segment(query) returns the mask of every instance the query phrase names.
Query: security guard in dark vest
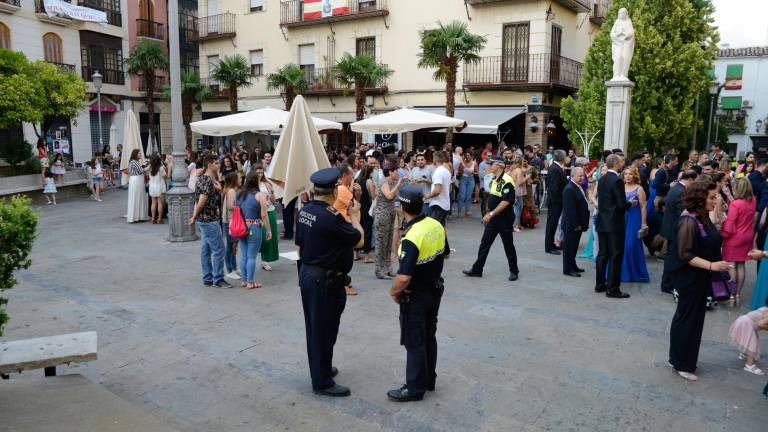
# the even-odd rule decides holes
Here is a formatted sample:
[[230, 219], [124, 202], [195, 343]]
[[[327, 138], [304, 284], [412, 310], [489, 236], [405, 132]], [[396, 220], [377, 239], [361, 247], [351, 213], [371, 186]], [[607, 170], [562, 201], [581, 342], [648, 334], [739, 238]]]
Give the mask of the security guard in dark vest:
[[314, 186], [314, 199], [301, 208], [298, 214], [294, 243], [299, 247], [299, 281], [305, 321], [308, 356], [313, 392], [317, 394], [337, 397], [350, 395], [350, 390], [335, 383], [333, 377], [339, 372], [332, 365], [333, 351], [339, 328], [340, 319], [345, 307], [347, 296], [345, 290], [349, 273], [353, 264], [353, 248], [362, 246], [363, 232], [359, 222], [360, 214], [359, 204], [353, 202], [349, 209], [351, 224], [333, 207], [339, 172], [335, 167], [317, 171], [310, 178]]
[[399, 251], [399, 270], [390, 291], [393, 300], [400, 305], [401, 343], [407, 350], [406, 385], [388, 392], [389, 399], [399, 402], [421, 400], [427, 390], [435, 390], [437, 345], [436, 336], [437, 316], [444, 288], [441, 276], [446, 245], [445, 228], [436, 220], [421, 214], [423, 206], [423, 194], [417, 186], [406, 185], [401, 188], [398, 196], [406, 223], [406, 227], [401, 239]]
[[513, 206], [515, 198], [515, 186], [513, 180], [505, 171], [505, 161], [498, 157], [492, 157], [490, 170], [495, 176], [490, 185], [488, 204], [489, 212], [482, 218], [485, 228], [480, 245], [477, 259], [471, 269], [462, 271], [466, 275], [472, 277], [482, 277], [484, 266], [491, 247], [497, 235], [501, 237], [508, 263], [510, 275], [508, 281], [517, 281], [519, 272], [515, 247], [513, 241], [513, 233], [514, 215]]

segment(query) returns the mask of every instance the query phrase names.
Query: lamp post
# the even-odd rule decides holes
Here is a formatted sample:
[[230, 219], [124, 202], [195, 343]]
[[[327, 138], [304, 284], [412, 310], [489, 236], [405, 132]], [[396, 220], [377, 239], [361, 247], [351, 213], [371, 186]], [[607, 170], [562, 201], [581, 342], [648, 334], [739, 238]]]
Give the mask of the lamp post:
[[719, 83], [713, 82], [709, 88], [710, 102], [710, 110], [708, 123], [708, 127], [706, 147], [706, 151], [709, 152], [711, 145], [710, 139], [711, 139], [712, 120], [714, 111], [715, 99], [719, 91]]
[[100, 149], [104, 149], [103, 140], [102, 122], [101, 103], [101, 90], [103, 82], [103, 77], [97, 70], [92, 74], [91, 78], [94, 85], [97, 91], [97, 101], [98, 119], [99, 145]]
[[168, 242], [182, 242], [198, 240], [194, 225], [190, 226], [187, 222], [193, 214], [194, 194], [187, 186], [188, 175], [184, 161], [185, 155], [185, 130], [182, 119], [180, 52], [178, 0], [168, 0], [169, 75], [171, 94], [171, 121], [173, 165], [172, 178], [172, 187], [167, 193], [167, 197], [169, 216], [169, 231]]

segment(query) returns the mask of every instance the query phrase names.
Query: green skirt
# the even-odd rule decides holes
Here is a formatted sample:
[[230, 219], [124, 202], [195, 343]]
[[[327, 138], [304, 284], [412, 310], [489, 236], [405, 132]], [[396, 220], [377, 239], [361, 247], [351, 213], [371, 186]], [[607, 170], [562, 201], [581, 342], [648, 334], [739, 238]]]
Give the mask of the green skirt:
[[276, 262], [279, 258], [278, 243], [279, 241], [277, 223], [276, 214], [274, 210], [268, 211], [268, 216], [272, 237], [268, 242], [266, 239], [266, 227], [262, 227], [262, 236], [261, 253], [263, 262]]

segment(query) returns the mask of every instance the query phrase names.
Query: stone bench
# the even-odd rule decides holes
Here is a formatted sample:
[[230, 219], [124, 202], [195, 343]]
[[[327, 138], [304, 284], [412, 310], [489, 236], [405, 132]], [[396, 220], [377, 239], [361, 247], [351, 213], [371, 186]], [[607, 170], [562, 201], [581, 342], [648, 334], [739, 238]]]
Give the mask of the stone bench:
[[26, 370], [39, 369], [44, 369], [46, 376], [56, 376], [56, 366], [78, 362], [85, 362], [97, 360], [97, 335], [95, 331], [74, 333], [55, 336], [0, 342], [0, 376], [7, 380], [9, 373], [21, 373]]

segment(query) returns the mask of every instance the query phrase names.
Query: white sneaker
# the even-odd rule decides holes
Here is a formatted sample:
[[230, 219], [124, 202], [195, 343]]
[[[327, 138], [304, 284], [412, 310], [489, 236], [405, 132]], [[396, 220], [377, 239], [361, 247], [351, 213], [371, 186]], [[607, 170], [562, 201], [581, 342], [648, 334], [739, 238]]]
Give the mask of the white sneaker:
[[750, 365], [745, 365], [743, 369], [743, 370], [756, 375], [761, 376], [765, 375], [765, 373], [754, 364]]
[[235, 280], [239, 280], [242, 278], [237, 273], [233, 271], [226, 275], [226, 278]]

